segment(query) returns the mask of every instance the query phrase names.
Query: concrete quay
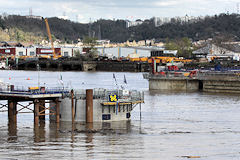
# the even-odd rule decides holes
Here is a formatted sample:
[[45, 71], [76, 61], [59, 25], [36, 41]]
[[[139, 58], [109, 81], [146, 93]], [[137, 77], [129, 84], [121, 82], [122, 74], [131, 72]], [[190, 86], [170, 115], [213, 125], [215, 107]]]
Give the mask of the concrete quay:
[[179, 74], [180, 72], [177, 74], [172, 72], [165, 75], [153, 74], [143, 74], [144, 78], [149, 80], [149, 89], [152, 90], [159, 90], [180, 91], [201, 91], [205, 92], [226, 93], [240, 93], [240, 73], [234, 72], [233, 71], [229, 72], [217, 72], [209, 71], [207, 72], [197, 72], [195, 75], [191, 76], [184, 76], [183, 77], [184, 73]]

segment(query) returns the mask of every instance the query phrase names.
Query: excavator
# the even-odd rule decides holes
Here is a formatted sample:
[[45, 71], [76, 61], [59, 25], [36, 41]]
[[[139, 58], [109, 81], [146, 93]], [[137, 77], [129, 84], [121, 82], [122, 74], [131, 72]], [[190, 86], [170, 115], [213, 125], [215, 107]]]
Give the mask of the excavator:
[[[48, 20], [49, 19], [45, 18], [44, 19], [46, 26], [46, 28], [49, 40], [51, 42], [52, 56], [53, 59], [57, 59], [61, 57], [61, 55], [56, 55], [53, 42], [51, 34], [49, 25]], [[41, 57], [44, 58], [50, 58], [48, 57]]]

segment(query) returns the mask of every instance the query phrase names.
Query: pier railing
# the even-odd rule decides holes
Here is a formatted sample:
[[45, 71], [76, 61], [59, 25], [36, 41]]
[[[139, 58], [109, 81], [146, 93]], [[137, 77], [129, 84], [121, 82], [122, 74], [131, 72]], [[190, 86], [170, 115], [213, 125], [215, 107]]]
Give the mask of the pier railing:
[[[110, 95], [117, 95], [120, 102], [121, 101], [143, 101], [144, 99], [144, 92], [135, 90], [116, 90], [118, 89], [114, 90], [103, 89], [99, 88], [100, 89], [93, 89], [93, 98], [96, 99], [100, 99], [104, 101], [108, 101]], [[75, 93], [74, 94], [77, 100], [78, 99], [86, 99], [86, 90], [82, 89], [83, 90], [74, 90]]]
[[9, 85], [5, 84], [7, 85], [0, 85], [0, 93], [3, 94], [22, 94], [26, 95], [43, 94], [56, 94], [60, 93], [64, 95], [70, 94], [69, 93], [70, 90], [68, 88], [56, 87], [46, 87], [34, 88], [23, 86], [17, 86]]

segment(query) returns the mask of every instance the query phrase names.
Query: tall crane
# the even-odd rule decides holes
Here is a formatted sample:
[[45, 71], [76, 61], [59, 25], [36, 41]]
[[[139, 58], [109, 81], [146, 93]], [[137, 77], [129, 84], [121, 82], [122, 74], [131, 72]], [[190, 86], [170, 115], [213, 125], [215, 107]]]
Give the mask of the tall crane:
[[55, 53], [54, 44], [53, 43], [51, 34], [50, 29], [48, 22], [48, 20], [49, 19], [45, 18], [44, 19], [46, 26], [48, 36], [49, 40], [51, 43], [51, 47], [53, 55], [53, 58], [57, 58], [56, 54]]

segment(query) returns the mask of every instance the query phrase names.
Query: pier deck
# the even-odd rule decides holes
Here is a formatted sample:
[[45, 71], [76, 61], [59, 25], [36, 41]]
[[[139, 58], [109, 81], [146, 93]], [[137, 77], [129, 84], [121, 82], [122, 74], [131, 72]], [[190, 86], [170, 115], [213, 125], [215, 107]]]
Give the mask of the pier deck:
[[[45, 90], [45, 87], [43, 91], [37, 90], [31, 91], [33, 90], [13, 90], [15, 89], [8, 90], [4, 90], [0, 91], [0, 99], [1, 101], [8, 100], [7, 104], [0, 104], [0, 109], [2, 109], [6, 108], [8, 113], [8, 119], [9, 123], [16, 123], [17, 121], [17, 114], [20, 113], [34, 113], [34, 124], [38, 126], [39, 124], [39, 120], [41, 121], [45, 121], [45, 116], [48, 115], [56, 115], [56, 122], [59, 123], [60, 117], [60, 103], [59, 98], [60, 98], [64, 95], [62, 94], [67, 94], [70, 92], [61, 90], [63, 89]], [[56, 106], [56, 111], [51, 108]], [[52, 107], [50, 102], [50, 101], [54, 102]], [[20, 103], [22, 102], [29, 102], [28, 104], [24, 103], [26, 104]], [[31, 112], [24, 112], [22, 111], [27, 110]], [[49, 106], [46, 106], [46, 103], [49, 103]], [[33, 107], [30, 106], [33, 105]]]
[[41, 99], [50, 100], [55, 98], [59, 98], [62, 97], [62, 93], [36, 93], [34, 94], [30, 92], [0, 92], [0, 100], [4, 100], [15, 99], [21, 100], [22, 99], [23, 101], [37, 99]]

